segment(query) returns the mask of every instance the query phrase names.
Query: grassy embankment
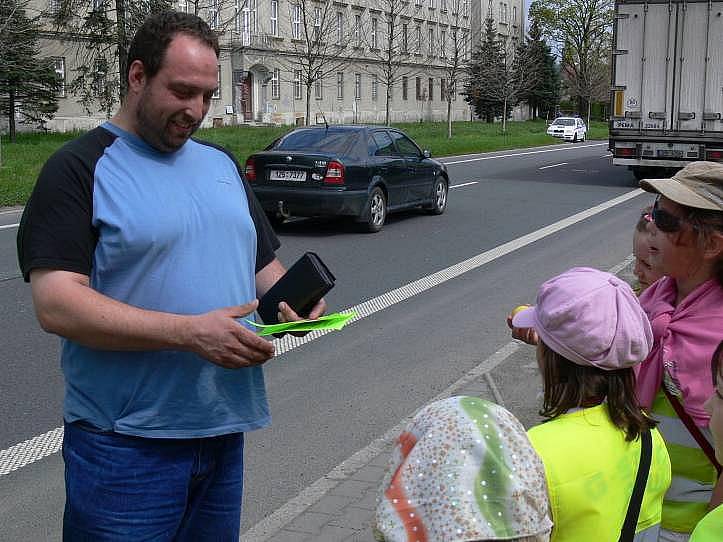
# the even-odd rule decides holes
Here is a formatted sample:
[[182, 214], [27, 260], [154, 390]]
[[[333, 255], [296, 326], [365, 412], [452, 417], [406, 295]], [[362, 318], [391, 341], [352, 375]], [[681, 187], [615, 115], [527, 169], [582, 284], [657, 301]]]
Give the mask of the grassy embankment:
[[[489, 124], [478, 122], [455, 122], [453, 128], [453, 139], [446, 138], [446, 123], [408, 123], [395, 125], [408, 133], [422, 148], [430, 150], [435, 157], [559, 143], [559, 141], [545, 134], [546, 124], [542, 121], [508, 122], [508, 133], [501, 134], [501, 124]], [[10, 144], [7, 136], [2, 136], [2, 164], [0, 168], [0, 206], [21, 205], [26, 202], [41, 168], [48, 157], [64, 143], [76, 137], [78, 133], [19, 134], [16, 143]], [[252, 153], [265, 147], [277, 137], [288, 131], [292, 127], [252, 127], [242, 126], [202, 130], [196, 135], [202, 139], [206, 139], [222, 145], [234, 152], [241, 163]], [[602, 122], [592, 122], [588, 139], [607, 139], [607, 124]]]

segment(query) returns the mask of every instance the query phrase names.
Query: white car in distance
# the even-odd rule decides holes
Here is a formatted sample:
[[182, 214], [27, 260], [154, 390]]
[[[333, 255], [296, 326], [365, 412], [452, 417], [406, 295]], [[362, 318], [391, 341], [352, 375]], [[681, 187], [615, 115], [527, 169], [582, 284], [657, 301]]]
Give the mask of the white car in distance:
[[585, 140], [586, 136], [586, 128], [585, 124], [581, 118], [573, 117], [558, 117], [550, 124], [547, 130], [547, 134], [554, 137], [560, 138], [566, 141], [576, 142]]

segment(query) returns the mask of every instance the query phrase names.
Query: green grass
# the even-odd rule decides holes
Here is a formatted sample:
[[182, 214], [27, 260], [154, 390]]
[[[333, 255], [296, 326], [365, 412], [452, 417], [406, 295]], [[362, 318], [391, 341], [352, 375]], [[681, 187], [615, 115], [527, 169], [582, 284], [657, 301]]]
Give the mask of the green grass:
[[[508, 122], [506, 135], [501, 132], [501, 123], [489, 124], [478, 122], [454, 122], [453, 127], [453, 138], [448, 140], [446, 123], [401, 123], [393, 125], [408, 133], [422, 148], [430, 150], [434, 157], [554, 144], [560, 141], [545, 134], [546, 124], [542, 121]], [[0, 168], [0, 206], [23, 205], [27, 200], [42, 166], [49, 156], [64, 143], [78, 136], [78, 133], [18, 134], [16, 143], [10, 144], [7, 136], [0, 137], [2, 164]], [[242, 164], [251, 153], [262, 149], [279, 136], [289, 131], [293, 127], [257, 127], [239, 126], [199, 130], [197, 137], [222, 145], [232, 151]], [[608, 134], [607, 122], [592, 122], [587, 138], [594, 139], [606, 139]]]

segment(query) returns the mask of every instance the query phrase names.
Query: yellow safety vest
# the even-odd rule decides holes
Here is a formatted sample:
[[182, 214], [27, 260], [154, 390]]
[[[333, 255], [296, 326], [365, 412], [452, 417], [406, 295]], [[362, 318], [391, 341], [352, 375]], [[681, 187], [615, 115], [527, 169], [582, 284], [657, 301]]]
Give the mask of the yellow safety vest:
[[[666, 443], [672, 466], [673, 480], [664, 500], [661, 526], [667, 530], [689, 534], [708, 511], [708, 506], [717, 477], [715, 468], [678, 416], [663, 391], [659, 391], [652, 406], [652, 417], [660, 422], [658, 428]], [[708, 428], [699, 428], [704, 436], [712, 443], [712, 437]], [[723, 532], [719, 539], [723, 540]]]
[[[627, 442], [623, 431], [613, 425], [608, 416], [606, 403], [594, 407], [572, 411], [533, 428], [528, 431], [531, 442], [544, 462], [554, 525], [551, 542], [578, 542], [582, 541], [617, 542], [632, 492], [640, 457], [641, 440]], [[671, 466], [665, 443], [657, 430], [652, 430], [652, 461], [636, 531], [636, 540], [657, 540], [661, 518], [663, 497], [671, 481]]]
[[688, 542], [720, 542], [723, 538], [723, 505], [720, 505], [710, 512], [698, 523]]

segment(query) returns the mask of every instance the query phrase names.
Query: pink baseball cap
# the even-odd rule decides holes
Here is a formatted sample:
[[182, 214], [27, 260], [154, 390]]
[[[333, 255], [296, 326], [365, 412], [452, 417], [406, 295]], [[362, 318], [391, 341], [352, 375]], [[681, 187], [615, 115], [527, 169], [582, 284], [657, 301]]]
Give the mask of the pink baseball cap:
[[632, 290], [626, 282], [609, 273], [590, 268], [578, 267], [569, 270], [543, 283], [538, 292], [536, 306], [521, 311], [512, 318], [513, 327], [534, 328], [543, 342], [554, 351], [576, 364], [596, 367], [606, 370], [629, 368], [645, 360], [653, 344], [653, 336], [649, 321]]

